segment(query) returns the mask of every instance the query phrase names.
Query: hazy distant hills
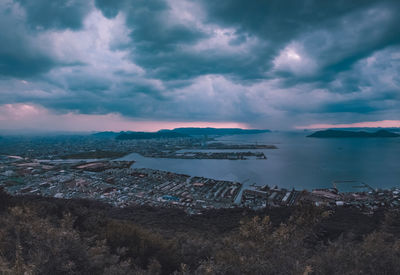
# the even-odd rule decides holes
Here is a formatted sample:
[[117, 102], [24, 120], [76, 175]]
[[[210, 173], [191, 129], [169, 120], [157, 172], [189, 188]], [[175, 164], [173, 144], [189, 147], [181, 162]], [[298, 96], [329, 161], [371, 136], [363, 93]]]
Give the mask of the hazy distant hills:
[[[270, 130], [247, 129], [235, 128], [176, 128], [172, 130], [172, 131], [192, 136], [195, 135], [228, 135], [249, 134], [257, 134], [261, 133], [270, 132]], [[159, 132], [165, 131], [169, 131], [167, 130], [162, 130]]]
[[358, 131], [354, 131], [334, 130], [331, 129], [329, 130], [318, 131], [306, 137], [323, 138], [387, 138], [400, 137], [400, 135], [386, 130], [379, 130], [375, 132]]
[[172, 130], [161, 130], [157, 132], [137, 132], [133, 131], [121, 132], [113, 132], [109, 131], [96, 133], [92, 135], [101, 138], [115, 138], [119, 140], [140, 139], [168, 138], [179, 138], [193, 136], [201, 136], [206, 135], [213, 136], [230, 135], [253, 134], [257, 134], [261, 133], [270, 132], [270, 130], [247, 129], [233, 128], [176, 128]]
[[93, 136], [97, 137], [106, 138], [112, 138], [117, 136], [121, 133], [109, 131], [105, 131], [103, 132], [94, 133]]
[[188, 135], [180, 133], [173, 131], [159, 131], [157, 132], [123, 132], [117, 135], [115, 138], [119, 140], [143, 139], [148, 139], [167, 138], [175, 138], [188, 137]]

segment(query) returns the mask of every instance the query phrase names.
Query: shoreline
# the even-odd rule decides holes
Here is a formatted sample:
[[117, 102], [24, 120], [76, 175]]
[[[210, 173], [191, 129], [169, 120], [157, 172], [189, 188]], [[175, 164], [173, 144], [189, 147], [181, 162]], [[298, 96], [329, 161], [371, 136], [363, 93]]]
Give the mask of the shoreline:
[[200, 214], [203, 210], [244, 207], [255, 210], [271, 207], [284, 207], [305, 204], [328, 207], [356, 207], [367, 214], [371, 214], [381, 208], [400, 208], [400, 188], [395, 188], [380, 190], [375, 190], [369, 186], [368, 191], [356, 192], [341, 192], [335, 187], [310, 190], [300, 190], [257, 185], [245, 186], [243, 182], [239, 182], [215, 179], [146, 168], [134, 168], [134, 161], [112, 160], [82, 161], [71, 162], [47, 161], [25, 159], [2, 164], [8, 166], [8, 170], [1, 175], [1, 184], [11, 195], [38, 195], [46, 197], [69, 199], [77, 198], [95, 200], [122, 208], [135, 205], [142, 206], [181, 208], [189, 214]]

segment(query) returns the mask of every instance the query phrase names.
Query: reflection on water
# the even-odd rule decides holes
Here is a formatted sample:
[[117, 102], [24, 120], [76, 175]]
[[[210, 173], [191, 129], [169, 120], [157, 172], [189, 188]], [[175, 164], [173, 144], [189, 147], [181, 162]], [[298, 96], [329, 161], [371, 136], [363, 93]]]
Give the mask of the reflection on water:
[[324, 139], [306, 138], [304, 133], [265, 133], [254, 135], [239, 135], [219, 138], [219, 142], [273, 144], [280, 148], [275, 150], [262, 150], [268, 158], [267, 160], [210, 160], [164, 159], [146, 158], [136, 154], [131, 154], [122, 159], [138, 161], [133, 166], [139, 168], [148, 168], [164, 170], [173, 172], [219, 179], [243, 182], [247, 185], [253, 184], [266, 185], [300, 189], [309, 189], [331, 187], [334, 180], [354, 180], [364, 182], [375, 188], [389, 188], [395, 186], [400, 186], [400, 138], [377, 139], [373, 138], [363, 139]]

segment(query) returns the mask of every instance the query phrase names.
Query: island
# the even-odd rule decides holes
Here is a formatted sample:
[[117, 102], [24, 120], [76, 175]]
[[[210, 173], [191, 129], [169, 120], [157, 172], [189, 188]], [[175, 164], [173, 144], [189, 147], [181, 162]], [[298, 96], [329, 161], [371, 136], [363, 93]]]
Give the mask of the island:
[[358, 131], [354, 131], [334, 130], [330, 129], [328, 130], [318, 131], [312, 134], [307, 136], [308, 137], [319, 138], [389, 138], [400, 137], [400, 135], [386, 130], [379, 130], [375, 132]]

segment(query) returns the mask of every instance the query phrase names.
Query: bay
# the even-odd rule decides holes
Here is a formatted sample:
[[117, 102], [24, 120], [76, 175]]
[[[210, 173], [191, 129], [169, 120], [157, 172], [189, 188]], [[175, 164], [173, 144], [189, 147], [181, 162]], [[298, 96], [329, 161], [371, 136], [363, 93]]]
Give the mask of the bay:
[[[226, 143], [241, 144], [275, 144], [279, 149], [257, 150], [264, 152], [268, 159], [264, 160], [251, 159], [247, 160], [173, 159], [147, 158], [134, 153], [121, 158], [125, 160], [135, 160], [134, 168], [149, 168], [223, 180], [237, 181], [243, 183], [245, 187], [253, 184], [275, 186], [289, 189], [293, 188], [300, 190], [332, 187], [332, 182], [340, 180], [346, 181], [351, 180], [364, 182], [372, 187], [385, 189], [395, 187], [400, 187], [400, 138], [355, 138], [327, 139], [307, 138], [305, 132], [279, 132], [247, 135], [223, 136], [216, 140]], [[353, 191], [354, 182], [337, 186], [344, 191]]]

